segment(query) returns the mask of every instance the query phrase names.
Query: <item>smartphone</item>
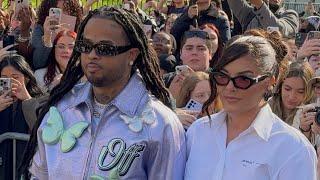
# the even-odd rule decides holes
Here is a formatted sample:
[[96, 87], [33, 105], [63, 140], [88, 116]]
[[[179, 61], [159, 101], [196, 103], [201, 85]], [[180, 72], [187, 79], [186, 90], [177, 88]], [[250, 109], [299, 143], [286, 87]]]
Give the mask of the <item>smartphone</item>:
[[[10, 45], [15, 44], [15, 37], [12, 35], [6, 35], [8, 36], [4, 36], [3, 39], [3, 47], [6, 47]], [[14, 50], [12, 48], [8, 50]]]
[[143, 25], [143, 29], [148, 39], [151, 39], [152, 33], [152, 25]]
[[18, 12], [24, 7], [28, 7], [29, 5], [29, 0], [15, 0], [15, 9], [16, 11], [14, 12]]
[[296, 33], [295, 38], [295, 45], [300, 48], [303, 44], [306, 39], [308, 34], [306, 33]]
[[177, 75], [182, 74], [186, 75], [189, 74], [190, 71], [188, 70], [190, 69], [188, 65], [179, 65], [181, 66], [177, 66], [175, 67], [176, 73]]
[[10, 91], [11, 91], [11, 79], [9, 78], [0, 78], [0, 95], [2, 95], [7, 92]]
[[320, 39], [320, 32], [318, 31], [310, 31], [308, 34], [308, 39]]
[[267, 32], [271, 33], [275, 31], [279, 31], [279, 27], [275, 27], [269, 26], [267, 28]]
[[52, 25], [59, 25], [61, 21], [62, 10], [59, 8], [50, 8], [49, 11], [49, 16], [54, 18], [54, 20], [50, 21], [49, 24]]
[[185, 109], [195, 111], [201, 111], [202, 109], [203, 104], [192, 99], [190, 99], [187, 104], [186, 103]]

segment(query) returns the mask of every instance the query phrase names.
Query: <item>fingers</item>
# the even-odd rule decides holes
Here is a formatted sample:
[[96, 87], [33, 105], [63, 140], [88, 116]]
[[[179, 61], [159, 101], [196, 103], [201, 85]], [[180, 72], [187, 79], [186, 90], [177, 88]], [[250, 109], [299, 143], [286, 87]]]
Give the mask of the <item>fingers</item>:
[[9, 49], [14, 47], [18, 45], [19, 44], [14, 44], [7, 46], [1, 49], [0, 52], [3, 51], [8, 51]]
[[178, 115], [178, 116], [180, 120], [184, 127], [185, 126], [189, 127], [196, 119], [194, 116], [188, 114], [184, 114], [182, 115]]

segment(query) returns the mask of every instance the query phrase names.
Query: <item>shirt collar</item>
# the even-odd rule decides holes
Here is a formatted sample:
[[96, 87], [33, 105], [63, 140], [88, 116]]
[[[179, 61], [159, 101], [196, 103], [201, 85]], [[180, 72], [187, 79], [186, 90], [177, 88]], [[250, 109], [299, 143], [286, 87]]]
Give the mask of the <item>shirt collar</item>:
[[274, 120], [274, 115], [269, 105], [270, 104], [267, 104], [263, 106], [259, 112], [249, 128], [253, 128], [259, 137], [260, 137], [266, 141], [269, 139], [273, 124]]
[[[247, 132], [250, 131], [254, 130], [258, 136], [262, 138], [263, 140], [268, 141], [272, 129], [274, 116], [269, 104], [265, 104], [267, 105], [263, 106], [257, 115], [255, 119], [249, 127]], [[226, 124], [226, 112], [223, 110], [213, 116], [217, 116], [214, 118], [215, 120], [216, 121], [212, 122], [214, 126], [222, 126], [225, 122]]]
[[[145, 93], [147, 93], [147, 90], [141, 76], [139, 72], [138, 71], [134, 73], [125, 87], [110, 103], [112, 105], [116, 106], [120, 111], [128, 116], [133, 117], [135, 116], [137, 110], [139, 105], [142, 98]], [[74, 107], [79, 105], [83, 103], [89, 104], [90, 105], [92, 101], [92, 87], [91, 83], [87, 82], [83, 87], [83, 85], [79, 87], [75, 86], [76, 87], [72, 90], [74, 94], [78, 94], [73, 104]]]

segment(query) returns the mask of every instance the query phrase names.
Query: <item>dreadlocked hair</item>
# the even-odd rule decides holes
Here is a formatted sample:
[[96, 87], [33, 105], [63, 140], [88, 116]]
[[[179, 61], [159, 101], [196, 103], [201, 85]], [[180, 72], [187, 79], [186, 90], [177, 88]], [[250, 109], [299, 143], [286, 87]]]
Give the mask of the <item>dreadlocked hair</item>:
[[[85, 18], [78, 28], [78, 32], [76, 42], [83, 39], [83, 33], [86, 25], [91, 18], [110, 18], [122, 26], [132, 46], [139, 49], [140, 53], [133, 65], [131, 73], [132, 75], [137, 69], [139, 70], [147, 89], [157, 98], [170, 108], [174, 107], [171, 103], [170, 94], [159, 75], [160, 74], [160, 70], [157, 57], [155, 52], [148, 43], [147, 37], [145, 35], [138, 19], [135, 15], [128, 11], [112, 7], [102, 7], [102, 8], [91, 11]], [[30, 179], [30, 174], [28, 170], [32, 162], [32, 159], [36, 151], [37, 145], [37, 132], [40, 125], [47, 112], [49, 111], [50, 107], [55, 105], [62, 99], [64, 95], [68, 93], [81, 78], [84, 74], [80, 62], [80, 53], [76, 51], [73, 51], [66, 69], [59, 85], [52, 89], [50, 96], [48, 100], [41, 110], [37, 121], [34, 126], [21, 163], [19, 167], [18, 172], [26, 179]]]

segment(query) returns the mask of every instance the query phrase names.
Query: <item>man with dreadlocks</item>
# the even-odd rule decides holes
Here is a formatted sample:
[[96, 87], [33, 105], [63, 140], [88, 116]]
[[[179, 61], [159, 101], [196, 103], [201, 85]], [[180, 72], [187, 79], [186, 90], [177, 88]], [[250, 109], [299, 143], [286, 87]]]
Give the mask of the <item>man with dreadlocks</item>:
[[[141, 180], [145, 179], [160, 180], [183, 179], [186, 158], [185, 137], [183, 128], [175, 114], [167, 106], [171, 106], [169, 93], [161, 80], [155, 53], [148, 44], [146, 36], [140, 26], [138, 18], [128, 11], [110, 7], [104, 7], [89, 13], [80, 26], [74, 50], [61, 82], [52, 92], [47, 104], [43, 108], [39, 118], [34, 127], [20, 170], [24, 178], [45, 179], [134, 179]], [[87, 83], [75, 85], [84, 74], [88, 80]]]

